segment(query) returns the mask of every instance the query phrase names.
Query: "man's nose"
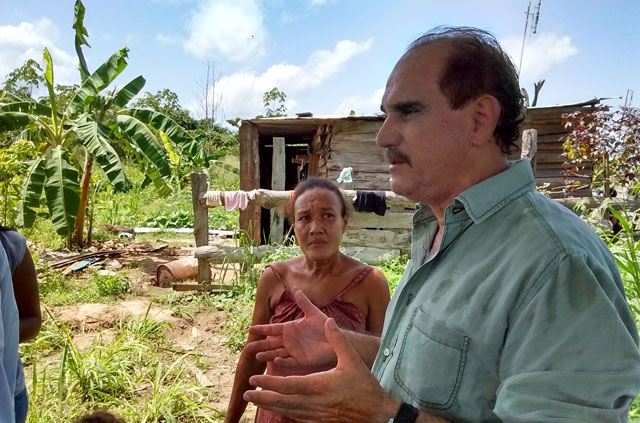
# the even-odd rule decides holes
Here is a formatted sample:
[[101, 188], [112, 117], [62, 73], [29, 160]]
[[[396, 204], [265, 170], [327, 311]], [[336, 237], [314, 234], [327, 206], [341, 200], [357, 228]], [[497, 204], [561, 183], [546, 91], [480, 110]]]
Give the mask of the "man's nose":
[[399, 141], [399, 135], [395, 128], [393, 121], [388, 115], [384, 120], [382, 125], [378, 131], [376, 137], [376, 141], [377, 145], [383, 148], [387, 148], [391, 146], [397, 145]]

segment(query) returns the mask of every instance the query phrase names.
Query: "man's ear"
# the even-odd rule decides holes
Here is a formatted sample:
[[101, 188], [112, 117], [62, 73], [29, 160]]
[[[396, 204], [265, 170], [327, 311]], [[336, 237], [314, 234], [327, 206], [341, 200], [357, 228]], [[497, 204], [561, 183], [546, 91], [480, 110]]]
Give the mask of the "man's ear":
[[501, 112], [501, 107], [497, 99], [490, 95], [486, 94], [476, 98], [473, 102], [473, 144], [478, 145], [488, 142], [494, 142], [494, 138], [493, 134], [497, 125]]
[[343, 217], [343, 224], [342, 233], [344, 233], [346, 231], [348, 223], [348, 214], [344, 216]]

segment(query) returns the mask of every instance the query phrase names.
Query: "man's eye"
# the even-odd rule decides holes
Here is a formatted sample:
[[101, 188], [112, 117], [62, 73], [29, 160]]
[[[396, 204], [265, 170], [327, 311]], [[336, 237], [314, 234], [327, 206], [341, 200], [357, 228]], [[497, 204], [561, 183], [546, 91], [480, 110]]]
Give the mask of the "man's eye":
[[335, 216], [332, 214], [328, 213], [324, 215], [326, 216], [324, 217], [328, 218], [332, 218]]

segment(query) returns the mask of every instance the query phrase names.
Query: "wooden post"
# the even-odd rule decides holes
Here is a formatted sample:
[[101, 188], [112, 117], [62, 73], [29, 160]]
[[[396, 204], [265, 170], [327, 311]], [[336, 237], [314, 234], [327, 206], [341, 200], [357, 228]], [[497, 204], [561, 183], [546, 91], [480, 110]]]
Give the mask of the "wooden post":
[[[272, 180], [271, 189], [277, 191], [282, 191], [285, 189], [286, 169], [285, 138], [281, 137], [273, 137]], [[271, 210], [270, 242], [273, 243], [281, 244], [283, 240], [284, 230], [284, 208], [278, 207]]]
[[[260, 168], [259, 145], [259, 134], [257, 126], [247, 121], [243, 121], [239, 131], [240, 175], [240, 189], [244, 191], [249, 191], [260, 188]], [[253, 242], [259, 245], [261, 238], [261, 208], [249, 205], [245, 210], [240, 210], [240, 230], [252, 236], [251, 240], [242, 237], [241, 241], [246, 242], [248, 246]]]
[[522, 138], [521, 159], [525, 159], [529, 160], [535, 177], [536, 166], [537, 144], [537, 131], [534, 129], [528, 129], [523, 131]]
[[[207, 175], [203, 173], [191, 173], [192, 199], [194, 214], [194, 232], [196, 247], [208, 246], [208, 209], [201, 204], [200, 199], [201, 195], [207, 192], [208, 186]], [[211, 275], [208, 260], [204, 259], [198, 259], [198, 283], [209, 283], [211, 279]]]

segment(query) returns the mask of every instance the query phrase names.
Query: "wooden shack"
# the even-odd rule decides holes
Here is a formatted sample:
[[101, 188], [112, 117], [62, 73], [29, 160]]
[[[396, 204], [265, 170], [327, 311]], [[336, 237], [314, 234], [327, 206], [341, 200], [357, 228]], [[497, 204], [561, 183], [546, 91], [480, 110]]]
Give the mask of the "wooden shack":
[[[384, 119], [383, 115], [369, 116], [311, 116], [307, 114], [294, 117], [264, 118], [242, 121], [239, 133], [240, 151], [240, 189], [247, 191], [258, 188], [280, 190], [293, 190], [300, 179], [309, 176], [323, 176], [335, 180], [343, 168], [351, 167], [353, 171], [353, 183], [344, 188], [355, 190], [388, 190], [390, 176], [382, 149], [375, 142], [376, 134]], [[538, 146], [535, 171], [537, 185], [555, 197], [590, 196], [591, 169], [587, 168], [578, 176], [567, 177], [564, 172], [565, 159], [561, 157], [563, 138], [568, 131], [563, 124], [562, 114], [580, 110], [586, 111], [595, 107], [600, 101], [594, 100], [568, 105], [529, 108], [522, 129], [536, 129]], [[390, 243], [399, 249], [408, 242], [406, 235], [411, 224], [412, 208], [396, 209], [379, 219], [367, 217], [366, 222], [356, 223], [355, 229], [376, 228], [398, 234], [397, 243]], [[250, 206], [240, 215], [240, 228], [251, 232], [256, 240], [262, 243], [269, 239], [269, 232], [273, 222], [272, 211], [260, 207]], [[352, 242], [367, 245], [366, 237], [357, 236]], [[282, 175], [274, 177], [274, 156], [279, 163], [275, 164]], [[380, 243], [380, 233], [368, 232], [377, 236], [369, 242]], [[519, 152], [511, 157], [520, 158]]]

